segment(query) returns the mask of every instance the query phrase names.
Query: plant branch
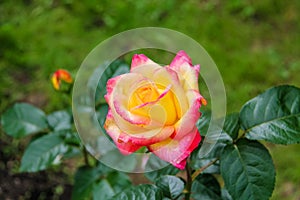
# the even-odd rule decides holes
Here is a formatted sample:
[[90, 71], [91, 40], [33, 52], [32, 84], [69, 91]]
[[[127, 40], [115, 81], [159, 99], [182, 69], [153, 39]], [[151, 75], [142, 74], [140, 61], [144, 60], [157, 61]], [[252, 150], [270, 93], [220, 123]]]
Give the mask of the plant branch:
[[218, 158], [215, 159], [211, 161], [211, 162], [197, 170], [192, 174], [192, 181], [194, 181], [199, 174], [200, 174], [206, 169], [212, 165], [220, 159]]
[[90, 166], [88, 159], [88, 153], [85, 147], [83, 147], [83, 149], [84, 161], [86, 166]]
[[192, 181], [191, 170], [191, 169], [188, 162], [187, 164], [186, 164], [186, 165], [187, 181], [185, 190], [186, 190], [185, 196], [185, 200], [189, 200], [190, 198], [192, 183], [193, 179]]

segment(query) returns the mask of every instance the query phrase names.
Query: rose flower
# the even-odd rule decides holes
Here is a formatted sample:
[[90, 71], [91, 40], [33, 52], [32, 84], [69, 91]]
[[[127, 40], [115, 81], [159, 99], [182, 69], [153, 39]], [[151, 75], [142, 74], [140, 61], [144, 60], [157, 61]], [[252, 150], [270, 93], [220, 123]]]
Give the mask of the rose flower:
[[206, 103], [205, 99], [200, 95], [198, 87], [198, 77], [200, 66], [198, 65], [193, 66], [190, 57], [183, 51], [179, 51], [169, 66], [162, 67], [142, 54], [133, 55], [130, 73], [124, 74], [110, 79], [107, 83], [107, 92], [105, 98], [109, 106], [109, 109], [104, 127], [122, 154], [127, 155], [132, 153], [145, 146], [153, 153], [161, 159], [170, 163], [180, 169], [184, 169], [187, 158], [198, 145], [201, 141], [201, 137], [195, 124], [200, 116], [199, 108]]

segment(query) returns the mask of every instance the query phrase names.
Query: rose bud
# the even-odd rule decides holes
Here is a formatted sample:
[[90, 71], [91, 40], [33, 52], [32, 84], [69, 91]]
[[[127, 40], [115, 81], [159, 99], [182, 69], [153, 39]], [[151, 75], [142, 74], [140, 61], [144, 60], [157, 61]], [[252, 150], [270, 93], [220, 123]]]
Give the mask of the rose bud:
[[55, 71], [51, 78], [51, 81], [53, 86], [56, 90], [60, 90], [61, 88], [61, 81], [65, 82], [69, 84], [73, 83], [73, 80], [70, 73], [67, 71], [63, 69], [58, 69], [60, 70]]

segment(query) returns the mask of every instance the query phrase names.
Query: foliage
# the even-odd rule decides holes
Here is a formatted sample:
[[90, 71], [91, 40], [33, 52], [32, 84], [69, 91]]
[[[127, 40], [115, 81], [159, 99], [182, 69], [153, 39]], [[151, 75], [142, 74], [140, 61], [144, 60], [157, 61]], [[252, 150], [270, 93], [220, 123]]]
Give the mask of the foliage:
[[[29, 102], [44, 110], [48, 113], [69, 106], [69, 98], [53, 92], [49, 84], [49, 76], [55, 69], [63, 67], [69, 70], [76, 70], [88, 52], [101, 41], [121, 31], [136, 27], [153, 26], [159, 26], [173, 29], [187, 34], [204, 46], [215, 61], [222, 75], [226, 87], [228, 103], [227, 108], [228, 112], [236, 112], [249, 99], [273, 85], [288, 84], [300, 86], [300, 56], [299, 34], [300, 28], [299, 17], [300, 1], [265, 0], [257, 1], [247, 0], [209, 1], [185, 0], [149, 1], [118, 0], [112, 1], [104, 0], [100, 2], [93, 0], [82, 1], [64, 0], [25, 0], [21, 1], [0, 1], [0, 66], [1, 78], [0, 93], [1, 97], [0, 110], [1, 114], [15, 102]], [[276, 190], [271, 199], [285, 199], [290, 200], [299, 198], [300, 176], [299, 148], [297, 144], [285, 146], [267, 143], [267, 147], [273, 155], [277, 173]], [[30, 136], [22, 140], [12, 139], [7, 136], [1, 130], [1, 156], [0, 169], [11, 164], [5, 162], [5, 156], [13, 160], [13, 170], [6, 171], [11, 175], [17, 170], [22, 150]], [[193, 169], [206, 165], [214, 159], [198, 159]], [[217, 162], [203, 172], [217, 172], [219, 168], [219, 162]], [[222, 188], [222, 195], [228, 193]], [[72, 170], [67, 170], [67, 174], [72, 174]], [[17, 187], [9, 193], [15, 193]], [[202, 85], [201, 91], [206, 92]], [[210, 94], [204, 93], [205, 98]]]
[[[299, 142], [300, 135], [300, 89], [293, 86], [283, 85], [269, 89], [246, 103], [239, 113], [231, 114], [225, 117], [225, 125], [216, 145], [210, 153], [204, 157], [199, 156], [198, 149], [193, 152], [186, 170], [187, 179], [179, 178], [179, 170], [171, 166], [154, 172], [146, 173], [146, 177], [153, 183], [149, 184], [132, 185], [128, 175], [114, 170], [103, 165], [87, 154], [85, 147], [81, 145], [74, 127], [71, 113], [63, 109], [47, 115], [41, 110], [31, 105], [24, 103], [17, 103], [3, 113], [1, 120], [2, 127], [7, 134], [17, 139], [31, 136], [31, 140], [26, 149], [21, 162], [20, 172], [35, 172], [49, 168], [54, 165], [60, 164], [62, 160], [71, 158], [80, 155], [84, 156], [85, 164], [77, 169], [73, 190], [72, 199], [182, 199], [187, 199], [191, 197], [195, 199], [258, 199], [262, 200], [269, 199], [273, 192], [275, 181], [275, 168], [271, 157], [266, 147], [257, 140], [262, 140], [276, 144], [291, 144]], [[128, 71], [129, 67], [123, 60], [116, 60], [105, 73], [104, 80], [114, 75]], [[197, 127], [205, 138], [208, 123], [211, 117], [210, 112], [203, 112], [202, 116], [197, 123]], [[96, 110], [105, 116], [108, 109], [103, 109], [104, 101], [96, 105]], [[225, 184], [221, 189], [220, 180], [215, 177], [218, 173]], [[99, 80], [99, 88], [103, 88], [106, 81]], [[101, 95], [97, 94], [96, 98], [101, 100]], [[102, 125], [103, 119], [98, 119]], [[97, 93], [104, 92], [98, 89]]]

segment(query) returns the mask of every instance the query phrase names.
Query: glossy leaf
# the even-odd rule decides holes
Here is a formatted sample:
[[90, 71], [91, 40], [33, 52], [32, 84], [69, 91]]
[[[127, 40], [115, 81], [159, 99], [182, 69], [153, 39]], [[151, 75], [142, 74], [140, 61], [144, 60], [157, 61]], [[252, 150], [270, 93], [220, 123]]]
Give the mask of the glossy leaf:
[[21, 161], [21, 164], [20, 171], [25, 172], [35, 172], [41, 170], [43, 170], [54, 164], [58, 164], [61, 160], [62, 159], [64, 154], [69, 150], [69, 148], [65, 143], [59, 132], [55, 132], [57, 133], [50, 133], [39, 138], [30, 143], [26, 149]]
[[47, 121], [50, 126], [54, 131], [67, 130], [71, 129], [72, 125], [72, 119], [70, 114], [66, 111], [57, 111], [47, 116]]
[[221, 191], [222, 200], [233, 200], [228, 191], [226, 188], [222, 188]]
[[279, 86], [270, 89], [246, 103], [241, 110], [240, 115], [240, 120], [242, 129], [246, 131], [246, 138], [253, 140], [265, 140], [273, 143], [280, 144], [291, 144], [300, 142], [300, 89], [292, 86]]
[[[215, 154], [216, 156], [215, 152], [211, 152], [204, 157], [200, 157], [199, 155], [199, 151], [201, 147], [200, 145], [198, 148], [193, 151], [190, 157], [190, 162], [189, 164], [192, 169], [196, 170], [202, 167], [207, 165], [209, 163], [213, 161], [216, 157]], [[217, 161], [216, 163], [215, 163], [209, 167], [205, 169], [202, 173], [212, 173], [212, 174], [216, 173], [220, 173], [219, 164]]]
[[275, 171], [271, 156], [268, 151], [263, 145], [258, 142], [245, 139], [241, 139], [235, 144], [226, 146], [221, 156], [220, 164], [221, 170], [221, 174], [224, 180], [225, 185], [233, 199], [250, 200], [267, 200], [271, 195], [274, 188], [275, 180]]
[[202, 113], [201, 111], [201, 116], [196, 123], [196, 125], [201, 135], [201, 136], [205, 136], [207, 133], [211, 118], [211, 111], [203, 111]]
[[184, 188], [184, 182], [179, 178], [175, 176], [166, 175], [158, 178], [155, 183], [157, 187], [159, 187], [162, 191], [165, 197], [172, 198], [170, 199], [175, 199], [179, 196], [180, 196]]
[[117, 193], [123, 190], [128, 187], [132, 185], [130, 178], [124, 173], [116, 171], [112, 171], [114, 172], [109, 173], [106, 178], [110, 184], [113, 188], [114, 192]]
[[197, 176], [196, 180], [193, 182], [192, 187], [192, 198], [196, 199], [215, 200], [220, 200], [221, 198], [221, 193], [220, 186], [218, 182], [214, 176], [209, 174], [202, 174], [198, 176]]
[[93, 188], [97, 186], [98, 185], [94, 186], [97, 180], [101, 179], [100, 178], [101, 173], [96, 169], [98, 168], [94, 168], [83, 166], [85, 167], [80, 167], [77, 171], [75, 175], [75, 182], [73, 187], [72, 196], [72, 200], [83, 200], [88, 199], [90, 198], [92, 194]]
[[131, 182], [128, 176], [124, 173], [116, 171], [100, 163], [95, 167], [91, 167], [83, 166], [78, 169], [75, 175], [75, 181], [72, 193], [72, 199], [75, 200], [90, 199], [92, 196], [94, 200], [102, 199], [108, 199], [116, 194], [121, 191], [131, 186]]
[[161, 190], [157, 187], [154, 185], [146, 184], [142, 184], [137, 186], [131, 187], [118, 194], [111, 198], [111, 200], [131, 200], [135, 199], [140, 200], [162, 200], [163, 198], [163, 194]]
[[[216, 136], [210, 136], [210, 140], [218, 140], [218, 143], [232, 143], [234, 139], [236, 139], [237, 138], [240, 127], [239, 122], [239, 114], [237, 113], [233, 113], [226, 116], [225, 119], [223, 118], [216, 119], [217, 122], [221, 120], [225, 120], [224, 121], [223, 127], [220, 127], [222, 130], [221, 134], [216, 134]], [[211, 112], [209, 111], [205, 111], [207, 112], [203, 112], [201, 117], [197, 122], [197, 127], [201, 134], [201, 135], [205, 137], [210, 123], [211, 117]], [[201, 133], [205, 133], [204, 135]]]
[[[93, 88], [96, 87], [96, 91], [95, 98], [97, 103], [101, 98], [103, 101], [104, 96], [106, 93], [106, 84], [109, 79], [116, 76], [129, 72], [129, 65], [122, 60], [117, 60], [113, 62], [105, 69], [105, 70], [101, 76], [100, 78], [100, 74], [105, 66], [110, 63], [105, 63], [97, 68], [90, 79], [89, 83], [89, 87]], [[96, 82], [96, 86], [95, 84]]]
[[126, 170], [131, 171], [133, 171], [135, 168], [137, 164], [137, 162], [134, 154], [132, 154], [125, 156], [124, 155], [120, 153], [118, 149], [113, 149], [110, 151], [106, 152], [106, 153], [101, 159], [102, 162], [105, 163], [110, 163], [111, 166], [114, 166], [114, 169], [119, 170], [120, 170], [124, 169], [124, 165], [126, 166]]
[[[106, 131], [103, 126], [104, 126], [105, 120], [106, 122], [106, 118], [108, 111], [108, 105], [106, 104], [102, 104], [96, 107], [96, 112], [98, 121], [100, 124], [100, 126], [103, 132], [106, 133]], [[107, 137], [111, 140], [112, 141], [111, 137]]]
[[[237, 113], [233, 113], [226, 116], [225, 119], [224, 125], [222, 129], [223, 131], [223, 133], [225, 133], [230, 136], [233, 140], [237, 139], [240, 127], [239, 122], [239, 114]], [[229, 140], [228, 138], [222, 138], [224, 139]]]
[[43, 111], [29, 104], [25, 103], [17, 103], [3, 114], [1, 118], [1, 123], [4, 131], [9, 135], [16, 138], [20, 138], [25, 136], [28, 135], [43, 131], [48, 128], [47, 122], [46, 121], [46, 117]]
[[155, 182], [156, 179], [164, 175], [176, 175], [179, 171], [180, 170], [172, 165], [167, 165], [167, 166], [158, 170], [153, 171], [145, 173], [145, 175], [150, 181]]
[[115, 195], [115, 193], [112, 187], [108, 181], [107, 179], [104, 179], [99, 182], [100, 183], [95, 183], [93, 186], [92, 195], [93, 193], [93, 200], [97, 200], [106, 199], [110, 198]]
[[77, 132], [66, 131], [62, 131], [60, 132], [64, 132], [63, 136], [65, 143], [71, 146], [75, 146], [79, 147], [83, 145], [82, 144], [79, 136]]
[[95, 183], [93, 189], [93, 199], [97, 200], [100, 199], [106, 199], [110, 198], [116, 194], [129, 187], [130, 185], [131, 187], [131, 182], [129, 178], [126, 174], [119, 172], [115, 171], [110, 173], [98, 183]]
[[[199, 154], [199, 148], [193, 152], [191, 156], [191, 160], [190, 164], [193, 169], [198, 169], [206, 165], [212, 161], [219, 156], [226, 144], [232, 144], [234, 139], [236, 139], [240, 128], [239, 123], [239, 117], [238, 113], [235, 113], [227, 115], [224, 121], [224, 126], [222, 127], [222, 131], [220, 135], [212, 136], [210, 136], [210, 140], [216, 140], [215, 146], [212, 148], [210, 152], [203, 157]], [[218, 162], [217, 162], [203, 171], [203, 173], [219, 173], [219, 166]], [[203, 115], [204, 118], [209, 118], [210, 114], [206, 112]], [[220, 120], [222, 119], [218, 119], [216, 120]], [[201, 131], [201, 126], [200, 129]]]
[[[215, 160], [215, 158], [203, 158], [199, 159], [195, 159], [191, 160], [190, 165], [192, 169], [196, 170], [201, 168], [209, 164]], [[205, 169], [202, 173], [206, 174], [219, 174], [220, 172], [219, 160], [210, 166]]]

